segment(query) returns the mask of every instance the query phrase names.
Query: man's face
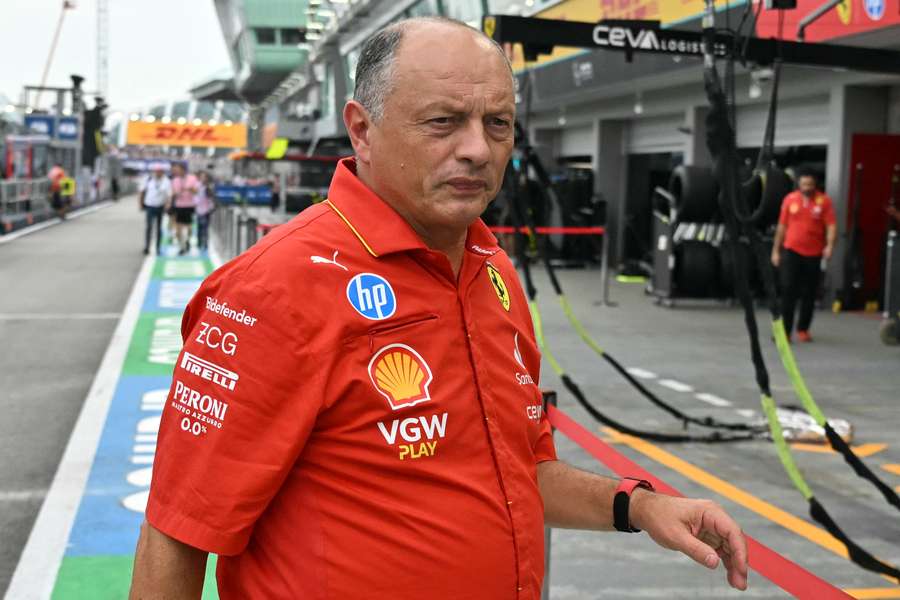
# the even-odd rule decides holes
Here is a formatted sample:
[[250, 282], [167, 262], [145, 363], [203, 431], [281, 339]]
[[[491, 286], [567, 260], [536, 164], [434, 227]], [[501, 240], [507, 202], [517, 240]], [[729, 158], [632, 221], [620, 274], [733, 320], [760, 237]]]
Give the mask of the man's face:
[[506, 165], [512, 151], [515, 102], [509, 70], [503, 58], [487, 41], [460, 27], [435, 24], [422, 24], [407, 30], [397, 52], [391, 89], [380, 121], [372, 124], [369, 136], [370, 151], [359, 159], [368, 162], [371, 183], [375, 191], [387, 199], [420, 232], [465, 228], [479, 216], [499, 191]]
[[811, 197], [815, 193], [816, 187], [816, 178], [809, 176], [800, 176], [798, 183], [798, 188], [804, 196]]
[[154, 177], [158, 179], [160, 179], [163, 175], [163, 174], [162, 170], [158, 169], [157, 169], [155, 170], [154, 171]]
[[184, 175], [184, 168], [179, 165], [173, 165], [172, 172], [174, 177], [179, 177]]

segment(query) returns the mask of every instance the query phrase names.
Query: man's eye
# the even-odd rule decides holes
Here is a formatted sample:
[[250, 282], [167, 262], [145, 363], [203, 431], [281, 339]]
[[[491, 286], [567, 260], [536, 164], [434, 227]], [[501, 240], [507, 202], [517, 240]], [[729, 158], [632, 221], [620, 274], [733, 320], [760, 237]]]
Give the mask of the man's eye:
[[437, 117], [435, 118], [429, 119], [429, 123], [437, 125], [447, 125], [452, 123], [452, 117]]
[[504, 129], [509, 127], [510, 123], [508, 120], [500, 118], [491, 118], [490, 123], [493, 127], [500, 128]]

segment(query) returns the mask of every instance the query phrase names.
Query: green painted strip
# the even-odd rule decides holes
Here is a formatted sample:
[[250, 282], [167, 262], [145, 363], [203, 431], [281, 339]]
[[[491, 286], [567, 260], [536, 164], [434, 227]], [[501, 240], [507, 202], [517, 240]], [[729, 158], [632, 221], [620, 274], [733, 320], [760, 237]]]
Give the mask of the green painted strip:
[[780, 460], [790, 479], [806, 500], [810, 500], [813, 494], [793, 459], [791, 452], [784, 438], [780, 423], [777, 414], [774, 402], [770, 396], [762, 395], [761, 400], [762, 409], [767, 418], [775, 447]]
[[546, 358], [551, 367], [558, 376], [562, 377], [566, 373], [557, 361], [545, 343], [540, 312], [536, 302], [532, 300], [529, 305], [535, 330], [535, 335], [544, 358]]
[[637, 276], [621, 275], [616, 276], [616, 281], [620, 283], [632, 284], [633, 283], [645, 283], [648, 279], [644, 276]]
[[602, 357], [604, 353], [603, 348], [597, 344], [585, 329], [575, 315], [565, 295], [559, 294], [558, 298], [563, 310], [572, 326], [578, 333], [584, 342], [594, 350], [598, 355]]
[[[134, 555], [102, 555], [100, 556], [66, 556], [62, 561], [52, 596], [52, 600], [121, 600], [128, 597], [133, 569]], [[218, 596], [215, 576], [216, 564], [216, 555], [210, 555], [207, 565], [202, 596], [203, 600], [217, 600]]]
[[132, 337], [122, 372], [123, 375], [171, 376], [178, 355], [182, 347], [181, 328], [182, 315], [178, 313], [151, 313], [145, 312], [140, 315]]
[[824, 427], [826, 423], [826, 418], [815, 402], [796, 363], [785, 332], [782, 319], [778, 318], [772, 321], [772, 329], [778, 351], [787, 374], [790, 379], [796, 395], [805, 409], [819, 425]]

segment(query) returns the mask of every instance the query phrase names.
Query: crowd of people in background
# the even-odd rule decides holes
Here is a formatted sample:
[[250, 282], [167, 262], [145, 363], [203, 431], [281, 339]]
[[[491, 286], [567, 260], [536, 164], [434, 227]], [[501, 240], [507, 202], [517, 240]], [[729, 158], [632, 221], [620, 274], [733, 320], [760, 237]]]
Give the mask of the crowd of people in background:
[[215, 210], [214, 192], [212, 179], [208, 172], [201, 170], [195, 173], [188, 173], [182, 165], [177, 163], [172, 165], [170, 178], [165, 172], [162, 166], [155, 167], [150, 175], [145, 178], [140, 187], [139, 198], [140, 206], [146, 216], [144, 254], [149, 254], [151, 250], [151, 242], [155, 240], [155, 252], [161, 254], [162, 243], [163, 219], [168, 218], [168, 228], [172, 242], [177, 245], [179, 255], [188, 254], [191, 249], [191, 233], [195, 223], [197, 227], [197, 247], [201, 250], [208, 250], [208, 236], [210, 214]]

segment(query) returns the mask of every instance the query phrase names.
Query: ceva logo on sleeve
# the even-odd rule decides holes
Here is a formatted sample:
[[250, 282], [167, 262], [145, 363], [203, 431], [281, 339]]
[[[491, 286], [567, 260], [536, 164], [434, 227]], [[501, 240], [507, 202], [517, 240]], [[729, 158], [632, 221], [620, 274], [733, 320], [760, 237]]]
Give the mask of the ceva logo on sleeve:
[[397, 304], [394, 292], [387, 280], [380, 276], [372, 273], [362, 273], [354, 277], [349, 283], [346, 291], [348, 300], [357, 312], [367, 319], [374, 320], [381, 320], [389, 318], [395, 313]]

